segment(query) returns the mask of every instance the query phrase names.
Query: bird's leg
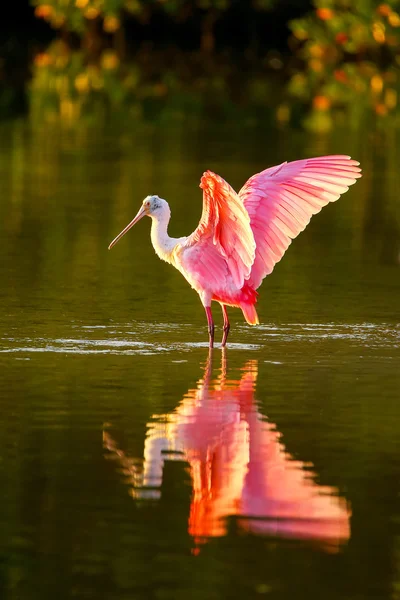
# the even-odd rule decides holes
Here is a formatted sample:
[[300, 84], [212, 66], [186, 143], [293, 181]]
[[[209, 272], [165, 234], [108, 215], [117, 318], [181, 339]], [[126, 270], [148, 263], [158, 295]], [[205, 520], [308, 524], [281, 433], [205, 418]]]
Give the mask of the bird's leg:
[[207, 317], [208, 324], [209, 338], [209, 347], [213, 349], [214, 341], [214, 323], [211, 310], [211, 307], [207, 306], [209, 307], [205, 307], [205, 309]]
[[223, 329], [222, 347], [225, 347], [226, 345], [227, 340], [230, 328], [230, 325], [226, 307], [224, 304], [220, 304], [222, 309], [224, 322]]

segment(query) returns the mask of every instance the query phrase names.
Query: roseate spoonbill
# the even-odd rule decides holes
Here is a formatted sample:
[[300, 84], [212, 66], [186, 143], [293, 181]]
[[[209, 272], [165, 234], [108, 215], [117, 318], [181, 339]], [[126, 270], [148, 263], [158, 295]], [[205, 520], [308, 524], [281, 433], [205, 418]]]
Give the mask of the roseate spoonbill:
[[226, 356], [222, 351], [221, 372], [215, 380], [211, 375], [211, 351], [201, 378], [194, 387], [188, 390], [174, 410], [166, 414], [153, 415], [146, 428], [146, 436], [142, 458], [132, 457], [119, 446], [113, 436], [108, 423], [103, 430], [103, 446], [110, 454], [104, 455], [118, 461], [132, 497], [141, 501], [160, 499], [166, 461], [183, 461], [188, 463], [192, 484], [191, 506], [188, 522], [188, 533], [197, 542], [204, 542], [211, 538], [223, 536], [227, 533], [227, 517], [236, 515], [238, 526], [243, 530], [258, 534], [316, 541], [323, 549], [334, 551], [350, 537], [349, 521], [351, 512], [344, 497], [339, 497], [335, 487], [318, 485], [313, 471], [300, 460], [295, 460], [288, 452], [274, 423], [265, 420], [258, 407], [255, 392], [258, 370], [257, 361], [249, 361], [243, 366], [239, 380], [227, 375]]
[[282, 257], [291, 242], [309, 223], [311, 216], [319, 212], [323, 206], [338, 199], [361, 175], [358, 162], [345, 155], [332, 155], [281, 163], [252, 176], [237, 194], [221, 176], [206, 170], [201, 179], [200, 186], [203, 190], [203, 209], [199, 225], [189, 237], [171, 238], [167, 231], [171, 213], [167, 202], [156, 195], [147, 196], [136, 216], [109, 245], [110, 250], [130, 228], [146, 215], [152, 218], [151, 239], [156, 254], [162, 259], [176, 267], [198, 293], [207, 314], [210, 348], [214, 341], [214, 325], [210, 303], [215, 300], [221, 304], [224, 319], [222, 345], [225, 347], [230, 327], [226, 306], [240, 307], [248, 324], [255, 325], [259, 323], [255, 306], [258, 294], [256, 290]]

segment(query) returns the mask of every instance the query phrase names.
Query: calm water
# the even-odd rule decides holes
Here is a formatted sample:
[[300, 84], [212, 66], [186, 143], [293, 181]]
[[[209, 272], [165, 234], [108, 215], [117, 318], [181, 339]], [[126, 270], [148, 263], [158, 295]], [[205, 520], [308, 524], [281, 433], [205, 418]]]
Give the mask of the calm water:
[[[23, 123], [2, 127], [0, 138], [0, 297], [2, 309], [0, 315], [0, 597], [5, 599], [90, 598], [98, 599], [257, 598], [400, 598], [400, 402], [400, 259], [399, 142], [390, 136], [336, 134], [330, 138], [310, 138], [302, 134], [232, 130], [173, 131], [145, 128], [138, 132], [71, 132], [52, 129], [33, 130]], [[194, 230], [201, 212], [200, 175], [207, 167], [217, 171], [238, 189], [252, 173], [284, 160], [332, 152], [350, 154], [361, 161], [365, 176], [340, 200], [316, 216], [261, 288], [258, 310], [262, 325], [251, 329], [233, 309], [229, 349], [208, 355], [206, 322], [199, 299], [176, 270], [157, 259], [150, 245], [148, 221], [144, 220], [109, 253], [106, 245], [135, 214], [144, 195], [157, 193], [170, 201], [172, 212], [171, 235], [184, 235]], [[219, 334], [221, 322], [219, 311], [214, 310]]]

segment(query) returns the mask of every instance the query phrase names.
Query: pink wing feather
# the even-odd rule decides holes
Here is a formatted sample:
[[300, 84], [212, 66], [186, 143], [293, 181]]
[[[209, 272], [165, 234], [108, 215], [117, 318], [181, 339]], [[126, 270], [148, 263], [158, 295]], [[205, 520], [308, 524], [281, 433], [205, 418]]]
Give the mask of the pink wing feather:
[[220, 256], [225, 259], [236, 286], [241, 290], [245, 280], [249, 278], [255, 257], [255, 249], [256, 245], [250, 223], [249, 215], [238, 195], [224, 179], [211, 171], [206, 171], [202, 176], [200, 186], [203, 190], [203, 209], [201, 218], [198, 226], [185, 242], [184, 247], [203, 246], [205, 254], [210, 244], [214, 246]]
[[256, 253], [248, 284], [254, 289], [258, 288], [265, 276], [271, 273], [275, 265], [282, 257], [293, 239], [306, 227], [312, 216], [320, 211], [323, 206], [338, 199], [361, 176], [359, 163], [348, 156], [332, 155], [285, 163], [265, 170], [251, 177], [239, 192], [239, 196], [249, 214], [251, 226], [256, 244]]

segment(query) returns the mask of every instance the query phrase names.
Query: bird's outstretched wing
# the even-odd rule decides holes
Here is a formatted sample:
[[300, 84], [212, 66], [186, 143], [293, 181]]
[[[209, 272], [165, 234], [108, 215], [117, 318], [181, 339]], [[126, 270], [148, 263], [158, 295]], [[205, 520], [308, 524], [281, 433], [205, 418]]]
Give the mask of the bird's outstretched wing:
[[200, 186], [203, 190], [203, 209], [201, 218], [198, 226], [195, 230], [187, 239], [184, 245], [188, 247], [196, 245], [202, 246], [205, 252], [210, 244], [225, 259], [236, 286], [241, 289], [245, 280], [249, 277], [255, 257], [255, 242], [250, 223], [250, 217], [239, 196], [224, 179], [211, 171], [206, 171], [201, 178]]
[[250, 217], [250, 222], [256, 244], [256, 254], [249, 280], [250, 287], [257, 289], [265, 276], [272, 272], [274, 266], [282, 257], [293, 239], [306, 227], [312, 216], [320, 211], [323, 206], [338, 199], [361, 175], [358, 162], [345, 155], [333, 155], [289, 162], [267, 169], [251, 177], [238, 194]]

